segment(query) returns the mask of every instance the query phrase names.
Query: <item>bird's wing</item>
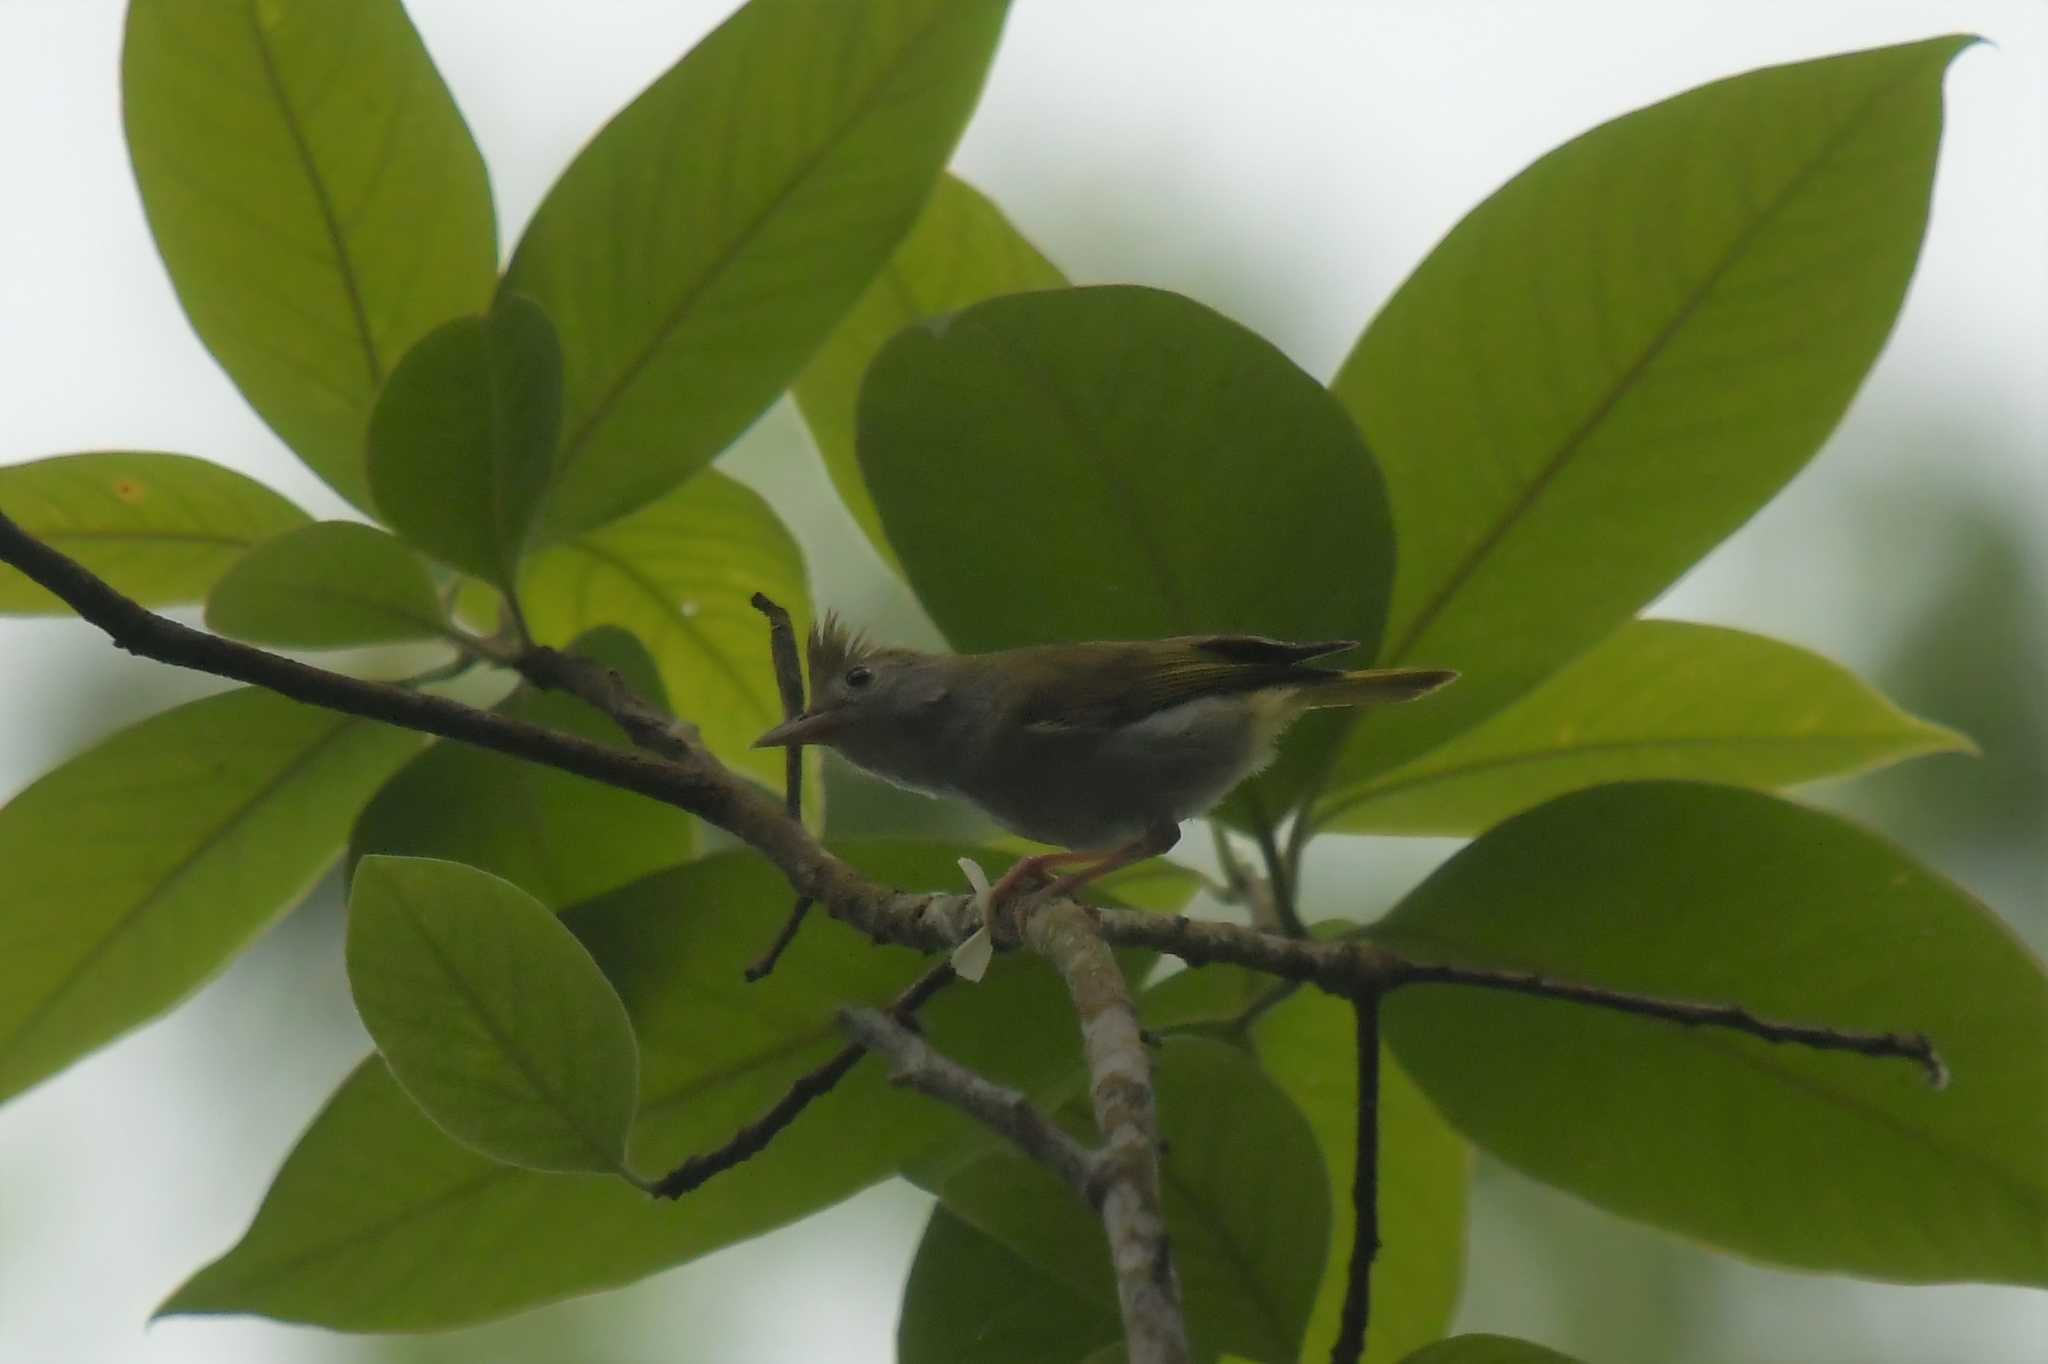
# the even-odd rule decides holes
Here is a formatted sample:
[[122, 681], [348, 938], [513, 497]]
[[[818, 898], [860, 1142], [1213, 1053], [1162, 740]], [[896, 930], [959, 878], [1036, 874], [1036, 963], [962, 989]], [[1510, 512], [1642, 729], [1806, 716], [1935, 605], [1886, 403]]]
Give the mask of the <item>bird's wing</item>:
[[1200, 698], [1243, 693], [1293, 682], [1307, 682], [1333, 676], [1329, 670], [1302, 666], [1305, 661], [1355, 646], [1349, 640], [1296, 644], [1257, 636], [1213, 635], [1091, 647], [1118, 651], [1099, 669], [1048, 668], [1038, 671], [1018, 698], [1019, 721], [1040, 730], [1108, 730], [1131, 724], [1159, 711]]

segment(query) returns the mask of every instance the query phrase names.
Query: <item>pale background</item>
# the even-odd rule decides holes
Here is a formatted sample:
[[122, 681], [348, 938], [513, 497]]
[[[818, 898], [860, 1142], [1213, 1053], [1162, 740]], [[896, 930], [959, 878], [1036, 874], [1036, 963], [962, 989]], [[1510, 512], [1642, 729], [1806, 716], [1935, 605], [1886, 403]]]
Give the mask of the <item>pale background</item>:
[[[1831, 447], [1790, 491], [1675, 590], [1659, 610], [1758, 629], [1820, 649], [1877, 677], [1909, 706], [1975, 733], [1987, 757], [1934, 759], [1821, 797], [1857, 810], [1981, 893], [2037, 945], [2048, 943], [2048, 727], [2043, 544], [2048, 498], [2048, 5], [1986, 2], [1548, 3], [1203, 4], [1020, 2], [957, 165], [1079, 282], [1136, 281], [1188, 292], [1266, 333], [1319, 377], [1330, 374], [1367, 318], [1455, 218], [1535, 156], [1596, 122], [1707, 80], [1760, 65], [1961, 30], [1992, 38], [1956, 62], [1928, 249], [1894, 341]], [[357, 1339], [243, 1319], [144, 1321], [160, 1297], [239, 1234], [291, 1140], [364, 1046], [342, 983], [332, 896], [294, 916], [183, 1009], [9, 1104], [0, 1115], [0, 1360], [41, 1361], [878, 1360], [890, 1358], [898, 1289], [925, 1214], [920, 1194], [885, 1186], [803, 1225], [638, 1286], [452, 1337]], [[160, 448], [199, 454], [262, 476], [319, 514], [341, 510], [248, 410], [190, 333], [150, 245], [119, 135], [115, 0], [0, 0], [0, 463], [89, 448]], [[1603, 1361], [2018, 1363], [2048, 1358], [2048, 1294], [1980, 1287], [1901, 1289], [1768, 1271], [1704, 1253], [1481, 1163], [1465, 1328], [1513, 1331]], [[412, 11], [486, 152], [506, 243], [583, 139], [722, 16], [724, 5], [662, 0], [546, 5], [414, 0]], [[89, 739], [207, 685], [119, 655], [74, 622], [0, 623], [0, 796]], [[770, 491], [809, 547], [821, 601], [912, 631], [918, 623], [831, 501], [800, 427], [783, 406], [764, 419], [726, 466]], [[1307, 890], [1318, 915], [1383, 905], [1445, 848], [1345, 840], [1316, 859]]]

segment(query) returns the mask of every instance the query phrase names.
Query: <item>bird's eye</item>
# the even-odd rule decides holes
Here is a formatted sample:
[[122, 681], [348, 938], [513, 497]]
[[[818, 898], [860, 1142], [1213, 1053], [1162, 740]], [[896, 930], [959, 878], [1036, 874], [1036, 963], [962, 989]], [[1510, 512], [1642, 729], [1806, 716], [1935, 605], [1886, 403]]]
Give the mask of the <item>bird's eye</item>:
[[872, 673], [870, 669], [864, 666], [854, 666], [847, 671], [844, 678], [846, 685], [851, 688], [858, 689], [866, 687], [872, 680]]

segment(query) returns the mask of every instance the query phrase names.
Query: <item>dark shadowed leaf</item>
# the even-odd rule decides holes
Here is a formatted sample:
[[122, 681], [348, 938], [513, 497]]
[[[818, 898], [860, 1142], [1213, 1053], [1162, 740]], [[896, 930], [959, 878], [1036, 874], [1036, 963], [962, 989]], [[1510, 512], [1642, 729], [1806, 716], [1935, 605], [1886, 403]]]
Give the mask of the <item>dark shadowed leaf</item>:
[[174, 1004], [218, 971], [261, 930], [308, 891], [340, 852], [350, 823], [367, 798], [424, 742], [412, 733], [299, 705], [266, 692], [239, 689], [180, 706], [122, 731], [41, 778], [0, 809], [0, 866], [5, 868], [7, 912], [0, 916], [0, 1098], [15, 1093]]
[[[0, 468], [0, 511], [35, 538], [67, 554], [125, 594], [149, 607], [200, 601], [240, 556], [257, 543], [307, 522], [307, 516], [278, 494], [239, 473], [194, 457], [151, 452], [95, 452], [52, 457]], [[69, 607], [11, 567], [0, 565], [0, 613], [67, 613]]]
[[[1161, 1122], [1166, 1144], [1161, 1183], [1190, 1332], [1199, 1350], [1229, 1350], [1267, 1360], [1295, 1359], [1326, 1251], [1328, 1187], [1310, 1126], [1246, 1053], [1219, 1042], [1179, 1037], [1155, 1054]], [[938, 1191], [948, 1209], [1099, 1310], [1116, 1311], [1117, 1296], [1100, 1220], [1080, 1198], [1043, 1168], [1006, 1148], [951, 1174]]]
[[577, 157], [541, 204], [510, 265], [506, 286], [537, 298], [557, 325], [566, 364], [565, 432], [545, 517], [552, 534], [571, 535], [634, 510], [700, 470], [783, 391], [910, 228], [978, 96], [1005, 11], [1001, 0], [757, 0], [743, 7], [615, 117]]
[[537, 304], [517, 295], [503, 295], [488, 315], [457, 318], [430, 334], [405, 354], [378, 397], [369, 422], [369, 479], [378, 509], [396, 530], [449, 564], [509, 588], [533, 537], [557, 446], [562, 410], [562, 355], [553, 328]]
[[558, 645], [601, 625], [626, 629], [645, 645], [678, 712], [701, 728], [705, 741], [720, 758], [762, 781], [779, 782], [784, 767], [782, 750], [751, 750], [752, 740], [783, 719], [763, 618], [748, 602], [760, 591], [789, 609], [800, 633], [808, 627], [810, 604], [801, 552], [768, 503], [750, 489], [711, 470], [630, 516], [539, 552], [530, 560], [521, 580], [521, 599], [536, 639]]
[[900, 570], [856, 458], [856, 404], [861, 381], [876, 353], [896, 332], [913, 323], [952, 312], [999, 295], [1063, 287], [1067, 281], [982, 192], [951, 175], [942, 175], [916, 224], [866, 292], [810, 362], [792, 391], [843, 503], [885, 562]]
[[627, 1135], [637, 1104], [638, 1059], [633, 1030], [618, 996], [586, 950], [547, 907], [507, 881], [456, 862], [376, 855], [357, 865], [350, 888], [347, 956], [350, 986], [359, 1013], [395, 1079], [444, 1132], [493, 1159], [536, 1170], [625, 1173]]
[[1966, 39], [1942, 39], [1746, 73], [1612, 121], [1546, 155], [1479, 206], [1432, 252], [1368, 328], [1333, 384], [1383, 466], [1401, 541], [1383, 660], [1460, 668], [1464, 680], [1409, 724], [1362, 724], [1339, 770], [1347, 784], [1405, 762], [1501, 708], [1618, 626], [1774, 495], [1826, 439], [1888, 335], [1919, 253], [1940, 132], [1942, 73]]
[[1920, 754], [1970, 749], [1962, 735], [1906, 714], [1849, 671], [1801, 648], [1739, 631], [1673, 621], [1642, 620], [1628, 623], [1520, 699], [1475, 727], [1399, 768], [1329, 791], [1319, 806], [1319, 826], [1346, 832], [1470, 835], [1561, 793], [1607, 782], [1660, 778], [1688, 778], [1771, 789], [1853, 772]]
[[[1027, 643], [1238, 631], [1302, 640], [1358, 639], [1369, 653], [1379, 639], [1394, 556], [1381, 481], [1350, 420], [1325, 390], [1264, 339], [1192, 300], [1147, 288], [1105, 287], [1008, 296], [900, 333], [877, 357], [861, 394], [858, 437], [861, 468], [912, 586], [954, 646], [969, 651]], [[1291, 762], [1256, 783], [1269, 812], [1281, 809], [1302, 780]], [[1330, 737], [1325, 716], [1304, 725], [1298, 753]]]
[[1053, 1364], [1057, 1361], [1083, 1361], [1094, 1350], [1122, 1341], [1122, 1327], [1116, 1306], [1080, 1296], [1062, 1280], [1020, 1258], [1001, 1243], [940, 1205], [934, 1207], [908, 1278], [897, 1333], [898, 1364]]
[[193, 327], [257, 412], [325, 480], [357, 506], [370, 511], [362, 437], [377, 387], [409, 346], [446, 319], [484, 307], [495, 281], [496, 241], [489, 187], [481, 155], [399, 0], [362, 0], [340, 5], [303, 0], [137, 0], [129, 6], [121, 77], [128, 148], [153, 236]]
[[[658, 870], [690, 859], [696, 828], [690, 816], [664, 803], [472, 746], [446, 742], [420, 755], [383, 788], [358, 819], [352, 841], [352, 854], [386, 853], [460, 861], [505, 878], [558, 911]], [[498, 708], [516, 719], [624, 747], [626, 739], [612, 721], [573, 696], [521, 688]], [[661, 706], [666, 700], [651, 661], [633, 638], [620, 631], [605, 628], [577, 642], [573, 652], [588, 654], [620, 672], [635, 692]]]
[[1458, 987], [1405, 988], [1387, 1003], [1388, 1036], [1405, 1066], [1455, 1126], [1517, 1167], [1606, 1207], [1746, 1255], [1806, 1268], [1905, 1281], [2048, 1282], [2048, 974], [2008, 928], [1968, 896], [1873, 835], [1832, 816], [1737, 788], [1672, 783], [1607, 786], [1563, 797], [1509, 821], [1458, 855], [1372, 931], [1378, 940], [1418, 958], [1504, 967], [1671, 998], [1739, 1004], [1768, 1017], [1831, 1027], [1928, 1034], [1953, 1070], [1953, 1085], [1937, 1092], [1915, 1064], [1774, 1045], [1719, 1029], [1693, 1030], [1563, 1003]]
[[254, 548], [231, 568], [207, 597], [206, 624], [222, 635], [285, 648], [326, 649], [441, 636], [446, 632], [445, 613], [427, 564], [410, 546], [386, 532], [358, 522], [319, 522], [291, 530]]
[[[420, 1114], [373, 1058], [344, 1084], [290, 1154], [248, 1232], [232, 1250], [189, 1280], [161, 1310], [176, 1313], [247, 1312], [353, 1330], [425, 1330], [483, 1320], [572, 1294], [623, 1284], [806, 1215], [876, 1182], [923, 1152], [968, 1140], [978, 1131], [942, 1107], [889, 1086], [879, 1068], [863, 1064], [761, 1154], [672, 1204], [654, 1202], [618, 1180], [547, 1175], [497, 1164], [451, 1140]], [[742, 976], [788, 908], [788, 885], [755, 854], [718, 854], [642, 881], [563, 916], [623, 998], [639, 1039], [641, 1105], [630, 1144], [637, 1166], [650, 1173], [722, 1143], [841, 1046], [833, 1012], [847, 1002], [884, 1003], [930, 964], [907, 950], [874, 948], [846, 927], [817, 914], [768, 981], [749, 985]], [[1005, 960], [980, 986], [946, 991], [921, 1015], [928, 1034], [951, 1054], [1007, 1083], [1034, 1090], [1071, 1074], [1080, 1061], [1070, 1006], [1054, 975], [1037, 960]], [[870, 873], [897, 885], [956, 886], [961, 847], [881, 843], [839, 849]]]

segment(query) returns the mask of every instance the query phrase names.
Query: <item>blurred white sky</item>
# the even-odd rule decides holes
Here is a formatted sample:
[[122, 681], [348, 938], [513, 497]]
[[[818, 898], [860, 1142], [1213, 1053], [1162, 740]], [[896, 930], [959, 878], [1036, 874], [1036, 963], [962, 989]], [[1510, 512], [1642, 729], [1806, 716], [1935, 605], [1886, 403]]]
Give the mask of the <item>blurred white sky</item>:
[[[1193, 294], [1269, 334], [1317, 376], [1328, 376], [1372, 311], [1457, 217], [1533, 157], [1596, 122], [1709, 79], [1759, 65], [1962, 30], [1992, 38], [1954, 65], [1931, 239], [1897, 336], [1829, 458], [1675, 593], [1667, 608], [1792, 637], [1847, 657], [1917, 590], [1906, 545], [1892, 582], [1866, 583], [1850, 603], [1839, 575], [1805, 571], [1814, 520], [1876, 470], [1847, 468], [1856, 440], [1934, 405], [1985, 438], [1962, 451], [1885, 441], [1888, 456], [2048, 515], [2048, 4], [1957, 0], [1775, 0], [1771, 3], [1226, 3], [1036, 0], [1014, 14], [984, 104], [955, 161], [1078, 281], [1140, 281]], [[0, 1357], [14, 1361], [359, 1359], [350, 1342], [239, 1320], [141, 1324], [170, 1286], [237, 1235], [292, 1136], [356, 1051], [337, 974], [280, 982], [276, 949], [210, 989], [200, 1003], [0, 1111]], [[89, 448], [160, 448], [200, 454], [259, 475], [322, 514], [340, 505], [283, 452], [190, 334], [151, 246], [121, 146], [117, 73], [121, 7], [112, 0], [0, 0], [0, 463]], [[608, 115], [721, 17], [724, 4], [612, 0], [582, 6], [417, 0], [410, 7], [487, 154], [507, 244], [566, 160]], [[770, 1333], [730, 1357], [884, 1359], [890, 1352], [896, 1280], [918, 1230], [914, 1202], [882, 1194], [834, 1222], [866, 1246], [827, 1265], [831, 1240], [783, 1236], [720, 1259], [688, 1301], [697, 1312], [770, 1270], [785, 1280]], [[80, 684], [106, 720], [146, 708], [130, 687], [149, 671], [66, 623], [0, 623], [0, 793], [12, 792], [78, 742]], [[1770, 1276], [1781, 1287], [1754, 1325], [1766, 1337], [1788, 1295], [1821, 1294], [1857, 1349], [1924, 1324], [1922, 1359], [2022, 1360], [2048, 1335], [2043, 1296], [1984, 1290], [1883, 1290]], [[708, 1321], [681, 1315], [673, 1284], [595, 1310], [661, 1316], [674, 1342]], [[275, 1092], [273, 1103], [243, 1099], [250, 1075]]]

